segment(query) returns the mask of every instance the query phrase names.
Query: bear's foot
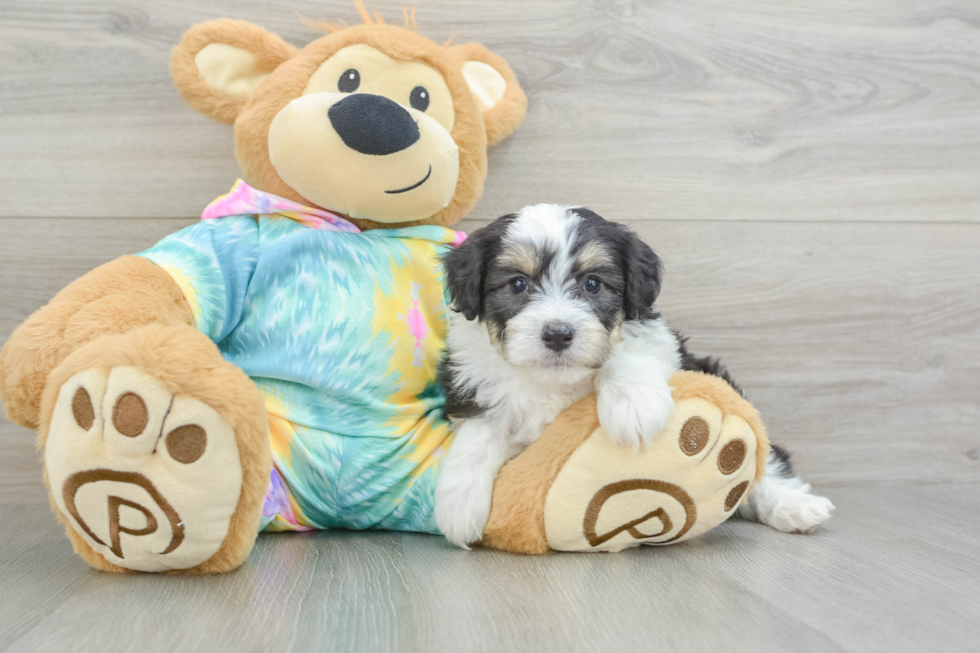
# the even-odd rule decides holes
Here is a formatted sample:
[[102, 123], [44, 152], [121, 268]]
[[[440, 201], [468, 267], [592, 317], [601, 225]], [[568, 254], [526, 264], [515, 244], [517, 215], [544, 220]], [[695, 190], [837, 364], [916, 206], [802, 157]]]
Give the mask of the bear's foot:
[[[230, 569], [241, 563], [254, 542], [270, 463], [265, 412], [260, 393], [245, 375], [221, 359], [213, 345], [196, 332], [180, 329], [176, 335], [158, 327], [158, 334], [111, 336], [112, 343], [97, 341], [65, 363], [105, 363], [79, 371], [58, 369], [51, 376], [68, 376], [57, 391], [42, 438], [46, 476], [53, 504], [67, 525], [75, 548], [93, 566], [109, 570], [214, 572]], [[156, 345], [164, 345], [176, 338], [199, 352], [181, 363], [181, 347], [162, 357]], [[239, 393], [237, 407], [231, 393]]]
[[62, 386], [52, 418], [44, 460], [55, 503], [77, 533], [95, 551], [117, 566], [140, 571], [161, 571], [194, 567], [216, 554], [227, 534], [242, 488], [242, 469], [233, 428], [213, 409], [192, 397], [171, 395], [157, 379], [133, 367], [120, 367], [109, 370], [92, 369], [76, 375]]
[[490, 519], [484, 531], [483, 545], [520, 552], [542, 553], [548, 550], [583, 551], [617, 551], [642, 544], [661, 545], [684, 541], [705, 532], [729, 518], [743, 502], [763, 470], [769, 446], [764, 428], [753, 407], [720, 378], [682, 371], [670, 379], [675, 407], [666, 427], [638, 453], [614, 443], [600, 425], [594, 396], [588, 397], [566, 410], [535, 443], [501, 470], [495, 482]]

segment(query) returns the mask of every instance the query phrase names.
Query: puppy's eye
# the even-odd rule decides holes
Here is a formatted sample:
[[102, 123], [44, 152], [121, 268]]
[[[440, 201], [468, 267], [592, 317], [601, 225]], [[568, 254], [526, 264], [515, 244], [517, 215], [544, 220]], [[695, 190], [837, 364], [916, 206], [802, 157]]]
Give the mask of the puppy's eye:
[[425, 112], [429, 105], [430, 98], [427, 89], [421, 86], [417, 86], [412, 91], [410, 95], [410, 103], [412, 107], [419, 111]]
[[347, 69], [340, 77], [338, 81], [338, 90], [343, 93], [352, 93], [357, 90], [360, 84], [360, 76], [358, 71], [354, 69]]
[[527, 281], [523, 278], [519, 277], [514, 279], [510, 283], [510, 288], [514, 294], [519, 294], [525, 292], [527, 289]]
[[595, 294], [599, 292], [601, 288], [601, 282], [596, 276], [591, 276], [586, 279], [584, 286], [585, 290], [591, 294]]

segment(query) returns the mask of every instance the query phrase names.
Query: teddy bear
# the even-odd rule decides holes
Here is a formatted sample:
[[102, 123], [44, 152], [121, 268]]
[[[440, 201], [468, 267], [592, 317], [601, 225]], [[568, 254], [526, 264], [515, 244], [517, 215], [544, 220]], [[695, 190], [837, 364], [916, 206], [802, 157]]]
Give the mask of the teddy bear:
[[[433, 490], [440, 460], [453, 442], [437, 371], [445, 340], [447, 303], [440, 254], [466, 236], [449, 228], [473, 209], [487, 176], [487, 148], [511, 134], [524, 118], [526, 98], [509, 64], [480, 44], [440, 45], [420, 35], [406, 11], [404, 26], [389, 25], [357, 3], [364, 23], [350, 27], [321, 23], [327, 34], [298, 49], [250, 22], [219, 19], [189, 28], [171, 54], [171, 73], [178, 91], [196, 111], [234, 128], [235, 152], [244, 178], [203, 210], [201, 222], [169, 236], [146, 251], [110, 262], [75, 280], [13, 332], [0, 354], [0, 394], [10, 420], [36, 430], [51, 504], [78, 555], [95, 568], [108, 571], [211, 573], [233, 570], [247, 558], [259, 532], [375, 528], [434, 533]], [[603, 435], [589, 397], [562, 414], [539, 441], [501, 471], [483, 545], [529, 554], [553, 550], [610, 550], [685, 540], [727, 518], [761, 472], [769, 444], [754, 408], [720, 380], [684, 371], [673, 380], [677, 409], [655, 445], [639, 457], [618, 449]]]

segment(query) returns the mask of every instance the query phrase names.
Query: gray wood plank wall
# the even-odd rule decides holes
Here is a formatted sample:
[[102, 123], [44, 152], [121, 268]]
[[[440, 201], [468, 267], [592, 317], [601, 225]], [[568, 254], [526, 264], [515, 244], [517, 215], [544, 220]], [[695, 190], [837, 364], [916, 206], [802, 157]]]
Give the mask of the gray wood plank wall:
[[[758, 2], [754, 0], [550, 0], [526, 2], [428, 0], [417, 7], [421, 32], [439, 42], [451, 37], [482, 42], [509, 60], [529, 93], [532, 108], [520, 135], [493, 150], [492, 177], [477, 217], [544, 200], [582, 203], [622, 219], [838, 221], [978, 221], [980, 209], [980, 116], [976, 110], [980, 84], [980, 6], [972, 0], [849, 0]], [[6, 0], [0, 7], [2, 94], [0, 215], [51, 217], [184, 217], [194, 215], [236, 176], [230, 129], [212, 124], [188, 109], [170, 84], [168, 52], [191, 23], [228, 15], [257, 22], [299, 45], [320, 35], [297, 17], [357, 19], [348, 1], [294, 0], [272, 3], [259, 0], [141, 1]], [[401, 19], [401, 4], [387, 1], [372, 3], [392, 21]]]

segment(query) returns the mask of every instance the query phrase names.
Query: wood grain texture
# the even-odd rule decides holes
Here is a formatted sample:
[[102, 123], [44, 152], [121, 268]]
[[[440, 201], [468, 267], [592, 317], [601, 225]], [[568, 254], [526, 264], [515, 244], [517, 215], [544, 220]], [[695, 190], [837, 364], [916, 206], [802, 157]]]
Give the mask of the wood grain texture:
[[[980, 228], [970, 224], [846, 224], [657, 222], [643, 221], [629, 223], [665, 258], [666, 274], [660, 303], [670, 324], [691, 337], [690, 346], [698, 353], [720, 356], [761, 412], [774, 441], [789, 447], [804, 478], [821, 486], [886, 482], [980, 482], [980, 297]], [[72, 279], [117, 256], [140, 251], [190, 220], [41, 220], [0, 218], [0, 230], [9, 237], [0, 242], [0, 340]], [[34, 493], [40, 490], [36, 461], [19, 455], [2, 465], [17, 465], [19, 479], [33, 478]], [[17, 494], [20, 481], [0, 483], [0, 491]], [[487, 223], [469, 219], [459, 226], [470, 231]]]
[[962, 484], [917, 487], [840, 487], [835, 494], [840, 513], [823, 532], [812, 536], [783, 535], [756, 524], [733, 521], [681, 545], [608, 554], [557, 554], [535, 558], [484, 550], [460, 551], [434, 536], [378, 532], [263, 535], [245, 566], [233, 574], [204, 578], [101, 574], [91, 571], [73, 553], [45, 505], [1, 508], [0, 574], [5, 600], [0, 603], [0, 649], [9, 650], [190, 651], [429, 651], [501, 650], [514, 652], [624, 650], [768, 652], [773, 651], [974, 651], [980, 634], [980, 605], [976, 580], [980, 572], [980, 508]]
[[[425, 0], [417, 9], [422, 32], [440, 43], [449, 37], [483, 42], [509, 60], [530, 95], [527, 121], [515, 136], [493, 150], [486, 196], [474, 215], [482, 218], [538, 201], [581, 203], [624, 216], [681, 220], [977, 221], [980, 216], [980, 6], [972, 0], [850, 0], [763, 2], [752, 0], [668, 0], [660, 2], [620, 0], [473, 0], [461, 5], [451, 0]], [[301, 45], [320, 35], [296, 17], [356, 20], [348, 0], [266, 0], [143, 1], [6, 0], [0, 7], [0, 137], [4, 153], [0, 160], [0, 216], [193, 217], [237, 176], [230, 129], [210, 122], [186, 107], [169, 80], [168, 51], [192, 23], [223, 16], [252, 20]], [[392, 20], [401, 17], [400, 3], [382, 0], [371, 3]]]

